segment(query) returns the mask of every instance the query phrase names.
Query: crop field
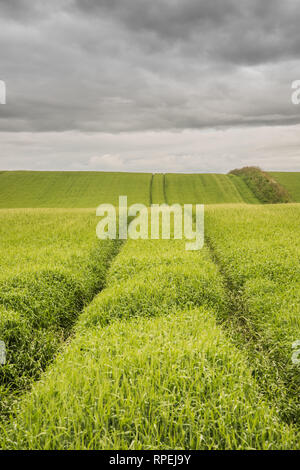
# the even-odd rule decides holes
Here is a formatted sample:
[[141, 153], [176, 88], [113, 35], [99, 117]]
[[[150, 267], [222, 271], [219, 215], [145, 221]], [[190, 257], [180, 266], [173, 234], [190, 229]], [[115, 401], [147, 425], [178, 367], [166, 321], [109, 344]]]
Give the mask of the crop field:
[[300, 202], [300, 172], [271, 172], [270, 175], [284, 187], [285, 187], [294, 202]]
[[[7, 449], [268, 449], [300, 449], [299, 414], [300, 366], [292, 362], [292, 343], [300, 339], [300, 203], [260, 204], [242, 178], [236, 175], [140, 175], [126, 174], [113, 185], [114, 176], [106, 176], [106, 193], [85, 191], [81, 208], [65, 208], [81, 199], [78, 179], [74, 182], [73, 195], [61, 196], [66, 180], [59, 190], [53, 189], [39, 201], [46, 207], [57, 201], [57, 208], [9, 208], [0, 210], [1, 231], [0, 244], [0, 340], [5, 342], [8, 362], [0, 366], [0, 449]], [[118, 195], [127, 195], [130, 203], [205, 203], [205, 245], [200, 251], [185, 251], [185, 240], [97, 240], [95, 208], [84, 208], [88, 201], [94, 207], [103, 202], [118, 203]], [[18, 207], [23, 198], [21, 189], [13, 203]]]
[[300, 239], [299, 235], [300, 205], [290, 204], [288, 205], [278, 205], [226, 207], [219, 210], [216, 206], [208, 208], [206, 215], [206, 241], [210, 245], [216, 261], [226, 280], [235, 315], [225, 320], [235, 332], [237, 341], [247, 346], [248, 353], [256, 366], [261, 385], [277, 404], [285, 418], [290, 421], [300, 423], [299, 397], [300, 375], [300, 367], [291, 363], [291, 344], [300, 338]]
[[199, 203], [206, 204], [229, 203], [260, 203], [242, 179], [233, 175], [207, 174], [186, 175], [172, 174], [166, 175], [166, 191], [169, 204], [175, 203], [186, 204], [192, 203], [193, 204]]
[[3, 208], [78, 208], [92, 208], [104, 203], [118, 204], [118, 199], [119, 195], [127, 195], [129, 204], [137, 202], [149, 205], [149, 192], [151, 178], [151, 174], [129, 173], [80, 172], [43, 172], [21, 171], [11, 172], [7, 171], [0, 174], [0, 207]]
[[14, 394], [25, 388], [33, 379], [38, 377], [51, 359], [62, 342], [68, 335], [80, 311], [104, 285], [105, 272], [111, 259], [116, 252], [118, 243], [114, 241], [96, 242], [94, 234], [95, 218], [94, 211], [82, 210], [70, 211], [45, 209], [17, 210], [0, 210], [1, 232], [0, 242], [1, 264], [0, 289], [0, 339], [5, 342], [9, 357], [7, 364], [0, 367], [0, 410], [4, 411], [10, 403]]
[[117, 173], [89, 172], [36, 172], [24, 171], [10, 172], [0, 173], [0, 208], [91, 208], [103, 203], [109, 203], [117, 205], [119, 195], [127, 195], [129, 205], [138, 202], [148, 206], [150, 202], [155, 203], [166, 202], [170, 204], [177, 203], [202, 203], [206, 204], [229, 203], [259, 203], [259, 201], [241, 178], [234, 175], [208, 174], [187, 175], [163, 174]]
[[274, 407], [264, 399], [244, 354], [235, 347], [232, 340], [217, 323], [217, 318], [226, 314], [225, 294], [222, 279], [207, 249], [197, 253], [185, 252], [183, 241], [165, 241], [128, 241], [112, 265], [108, 275], [107, 286], [85, 310], [77, 324], [75, 338], [40, 381], [18, 406], [17, 416], [11, 424], [3, 429], [2, 445], [6, 448], [55, 449], [136, 449], [197, 448], [201, 449], [240, 448], [285, 448], [298, 446], [296, 431], [280, 421]]

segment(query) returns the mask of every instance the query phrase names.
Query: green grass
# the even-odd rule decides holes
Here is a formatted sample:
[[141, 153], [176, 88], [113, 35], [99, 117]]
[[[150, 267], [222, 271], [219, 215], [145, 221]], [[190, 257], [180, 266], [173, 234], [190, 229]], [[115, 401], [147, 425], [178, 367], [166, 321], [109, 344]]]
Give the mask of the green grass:
[[300, 205], [295, 204], [283, 205], [253, 206], [212, 206], [206, 209], [206, 240], [210, 245], [216, 260], [227, 282], [231, 304], [231, 315], [226, 319], [238, 342], [242, 347], [246, 347], [261, 385], [277, 406], [286, 420], [300, 423], [299, 402], [300, 368], [292, 363], [292, 343], [300, 338], [300, 292], [299, 288], [300, 272], [300, 240], [299, 233]]
[[126, 242], [110, 269], [106, 287], [83, 312], [76, 327], [76, 336], [42, 378], [15, 408], [11, 420], [2, 426], [0, 446], [4, 449], [248, 449], [299, 448], [299, 437], [294, 429], [280, 422], [275, 408], [263, 398], [246, 356], [235, 347], [232, 340], [216, 323], [216, 318], [225, 315], [227, 307], [222, 279], [206, 248], [198, 252], [186, 252], [183, 241], [131, 241]]
[[166, 174], [166, 190], [168, 203], [193, 204], [242, 203], [240, 202], [253, 203], [257, 203], [258, 201], [245, 183], [233, 175], [211, 174]]
[[95, 210], [75, 209], [70, 210], [58, 209], [1, 209], [0, 214], [0, 246], [1, 266], [0, 281], [13, 275], [45, 269], [61, 269], [68, 270], [68, 267], [76, 265], [78, 271], [92, 246], [96, 243], [95, 228], [98, 220], [95, 216]]
[[31, 208], [35, 207], [40, 208], [46, 207], [61, 208], [91, 208], [96, 207], [100, 204], [107, 203], [118, 205], [118, 199], [119, 195], [128, 195], [128, 204], [139, 203], [143, 203], [149, 206], [149, 198], [151, 174], [127, 173], [83, 172], [44, 172], [22, 171], [10, 172], [8, 171], [0, 174], [0, 208]]
[[72, 326], [81, 310], [104, 286], [106, 272], [110, 261], [116, 252], [118, 244], [114, 241], [96, 241], [95, 230], [97, 220], [93, 211], [81, 210], [72, 211], [47, 209], [23, 210], [0, 210], [0, 242], [1, 264], [0, 291], [0, 339], [5, 342], [7, 351], [7, 363], [0, 367], [0, 412], [7, 412], [15, 393], [22, 391], [43, 371], [64, 339], [69, 335]]
[[270, 176], [275, 180], [284, 187], [285, 187], [288, 192], [290, 195], [293, 201], [298, 202], [300, 202], [300, 172], [269, 172]]

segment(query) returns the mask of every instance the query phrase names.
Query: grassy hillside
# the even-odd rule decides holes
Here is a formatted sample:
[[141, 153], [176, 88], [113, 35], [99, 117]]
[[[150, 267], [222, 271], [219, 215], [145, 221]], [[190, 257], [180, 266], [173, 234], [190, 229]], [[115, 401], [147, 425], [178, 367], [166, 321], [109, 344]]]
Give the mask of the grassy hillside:
[[19, 171], [15, 172], [3, 172], [0, 176], [0, 208], [7, 208], [51, 207], [62, 208], [92, 208], [97, 206], [102, 203], [110, 203], [118, 205], [118, 195], [127, 195], [129, 205], [136, 202], [148, 205], [149, 201], [151, 174], [127, 173], [83, 172], [44, 172]]
[[244, 182], [239, 178], [233, 175], [213, 174], [166, 174], [166, 190], [168, 203], [202, 203], [206, 204], [227, 203], [239, 203], [243, 202], [250, 203], [257, 203], [259, 202]]
[[[226, 175], [220, 174], [165, 174], [85, 172], [34, 172], [30, 171], [0, 172], [0, 208], [93, 208], [102, 203], [110, 203], [118, 205], [118, 195], [128, 195], [128, 204], [137, 203], [143, 203], [147, 206], [151, 203], [202, 203], [206, 204], [235, 203], [285, 202], [292, 199], [300, 202], [300, 173], [270, 173], [270, 177], [265, 173], [261, 172], [249, 175], [239, 171], [239, 173]], [[288, 192], [293, 197], [289, 198]]]
[[287, 190], [294, 202], [300, 202], [300, 172], [269, 172], [272, 178], [273, 178]]

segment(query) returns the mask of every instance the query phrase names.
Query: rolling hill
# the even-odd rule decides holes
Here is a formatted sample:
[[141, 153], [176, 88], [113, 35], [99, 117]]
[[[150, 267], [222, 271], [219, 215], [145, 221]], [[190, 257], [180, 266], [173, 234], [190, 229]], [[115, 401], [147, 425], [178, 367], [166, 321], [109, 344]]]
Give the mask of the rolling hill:
[[[110, 203], [118, 206], [118, 195], [128, 195], [128, 204], [141, 203], [148, 205], [152, 203], [194, 203], [212, 204], [233, 203], [240, 203], [255, 204], [271, 202], [255, 196], [256, 188], [249, 185], [243, 177], [237, 174], [166, 174], [107, 172], [33, 171], [0, 171], [0, 208], [94, 208], [103, 203]], [[292, 201], [300, 202], [300, 173], [288, 173], [272, 172], [268, 174], [280, 185], [287, 190]]]
[[149, 191], [151, 178], [151, 174], [133, 173], [79, 172], [49, 172], [19, 171], [11, 172], [7, 171], [0, 174], [0, 208], [41, 208], [45, 207], [54, 208], [89, 208], [96, 207], [102, 203], [111, 203], [117, 206], [119, 195], [127, 195], [129, 204], [137, 202], [149, 205]]
[[201, 203], [206, 204], [229, 203], [260, 203], [241, 178], [234, 175], [212, 174], [166, 174], [166, 190], [168, 203]]

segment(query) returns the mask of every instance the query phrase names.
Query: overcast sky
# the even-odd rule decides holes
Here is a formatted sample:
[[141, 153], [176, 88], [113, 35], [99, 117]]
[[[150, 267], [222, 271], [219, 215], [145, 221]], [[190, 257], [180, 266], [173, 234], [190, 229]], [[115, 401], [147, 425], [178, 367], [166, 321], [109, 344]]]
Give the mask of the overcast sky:
[[5, 80], [7, 91], [7, 104], [0, 104], [0, 169], [149, 171], [176, 172], [226, 172], [233, 168], [248, 165], [258, 165], [267, 170], [300, 170], [300, 107], [291, 103], [291, 83], [300, 78], [300, 0], [39, 0], [0, 0], [0, 80]]

